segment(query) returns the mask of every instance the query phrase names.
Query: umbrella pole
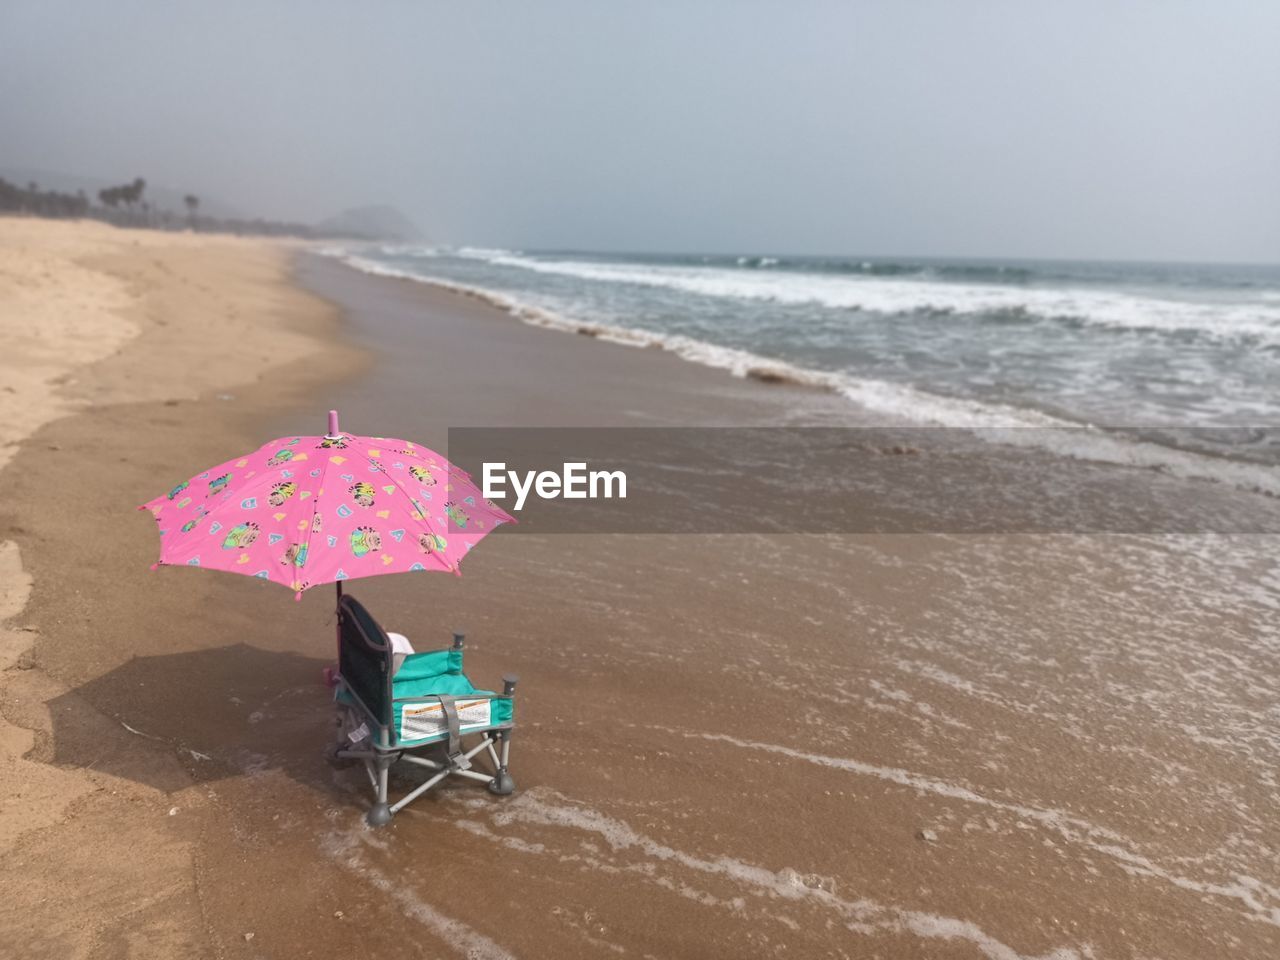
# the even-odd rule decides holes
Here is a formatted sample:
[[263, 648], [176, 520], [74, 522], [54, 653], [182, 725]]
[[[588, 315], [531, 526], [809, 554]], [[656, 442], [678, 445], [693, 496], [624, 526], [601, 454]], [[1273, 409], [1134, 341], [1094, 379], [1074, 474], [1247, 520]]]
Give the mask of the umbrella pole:
[[340, 617], [341, 615], [341, 602], [343, 595], [342, 583], [339, 581], [335, 583], [336, 589], [336, 619], [337, 623], [336, 630], [337, 649], [340, 663], [341, 641], [341, 635], [342, 629]]
[[[339, 666], [341, 661], [341, 622], [340, 618], [341, 610], [341, 602], [343, 594], [342, 584], [340, 580], [335, 582], [336, 592], [336, 619], [337, 623], [336, 634]], [[329, 410], [328, 415], [328, 439], [336, 439], [339, 435], [339, 419], [337, 410]]]

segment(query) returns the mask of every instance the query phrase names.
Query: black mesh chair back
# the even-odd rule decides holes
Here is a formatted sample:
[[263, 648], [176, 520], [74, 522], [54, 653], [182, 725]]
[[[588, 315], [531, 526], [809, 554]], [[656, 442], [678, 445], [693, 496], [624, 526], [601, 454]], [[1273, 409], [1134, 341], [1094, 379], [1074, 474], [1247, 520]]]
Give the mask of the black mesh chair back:
[[379, 725], [390, 726], [392, 705], [391, 680], [393, 673], [391, 643], [385, 632], [362, 604], [351, 595], [344, 595], [339, 603], [338, 611], [340, 628], [339, 670], [348, 687]]

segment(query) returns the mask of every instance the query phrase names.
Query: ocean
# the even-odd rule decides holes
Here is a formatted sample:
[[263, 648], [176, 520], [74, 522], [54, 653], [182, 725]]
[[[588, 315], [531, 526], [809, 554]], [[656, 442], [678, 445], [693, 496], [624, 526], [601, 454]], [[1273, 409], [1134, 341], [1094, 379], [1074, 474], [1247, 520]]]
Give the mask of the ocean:
[[1276, 493], [1280, 448], [1280, 266], [860, 257], [634, 255], [389, 245], [352, 245], [324, 250], [361, 270], [448, 285], [482, 296], [526, 322], [674, 352], [687, 360], [766, 380], [794, 381], [831, 390], [848, 399], [853, 412], [890, 422], [971, 429], [1034, 427], [1037, 444], [1056, 435], [1064, 453], [1165, 468]]

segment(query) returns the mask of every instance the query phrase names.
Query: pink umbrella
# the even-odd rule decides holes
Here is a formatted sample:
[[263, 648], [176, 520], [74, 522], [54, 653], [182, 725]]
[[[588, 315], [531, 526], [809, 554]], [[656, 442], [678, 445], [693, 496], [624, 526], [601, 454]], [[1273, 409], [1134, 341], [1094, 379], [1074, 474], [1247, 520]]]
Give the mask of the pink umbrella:
[[235, 572], [284, 584], [300, 599], [303, 591], [319, 584], [337, 582], [339, 595], [345, 580], [390, 573], [442, 570], [459, 574], [460, 559], [491, 530], [514, 519], [485, 498], [466, 473], [429, 449], [401, 439], [353, 436], [339, 432], [337, 411], [330, 411], [328, 435], [287, 437], [272, 441], [258, 450], [202, 472], [139, 508], [150, 510], [157, 520], [161, 540], [160, 565], [182, 565]]

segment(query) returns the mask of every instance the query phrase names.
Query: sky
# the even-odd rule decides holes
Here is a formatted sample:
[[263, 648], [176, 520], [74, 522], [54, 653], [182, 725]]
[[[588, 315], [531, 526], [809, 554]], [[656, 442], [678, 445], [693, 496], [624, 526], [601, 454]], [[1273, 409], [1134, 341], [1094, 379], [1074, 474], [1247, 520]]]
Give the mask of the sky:
[[1252, 2], [1095, 2], [728, 0], [613, 2], [606, 0], [378, 0], [271, 0], [183, 3], [170, 0], [6, 0], [0, 10], [0, 165], [157, 184], [221, 200], [252, 216], [311, 221], [351, 206], [385, 202], [402, 210], [433, 243], [536, 249], [916, 255], [1279, 262], [1280, 250], [1280, 4]]

